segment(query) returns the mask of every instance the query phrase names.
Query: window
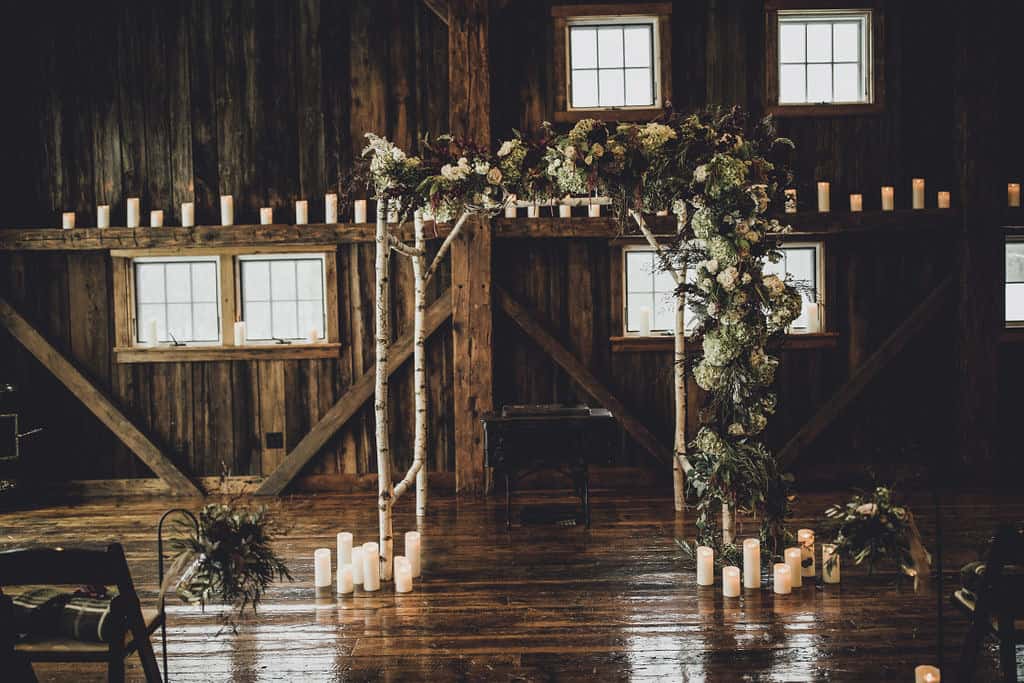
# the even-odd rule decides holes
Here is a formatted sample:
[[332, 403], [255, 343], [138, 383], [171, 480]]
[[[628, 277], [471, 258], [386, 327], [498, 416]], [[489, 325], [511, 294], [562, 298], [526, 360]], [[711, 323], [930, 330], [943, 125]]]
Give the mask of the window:
[[[675, 332], [676, 315], [675, 280], [669, 272], [662, 270], [654, 250], [647, 246], [629, 246], [624, 249], [625, 334], [641, 336], [671, 334]], [[689, 330], [695, 318], [689, 308], [685, 313], [685, 324]]]
[[870, 11], [846, 12], [821, 11], [817, 12], [799, 12], [779, 11], [778, 16], [779, 90], [779, 104], [870, 103], [869, 59]]
[[1024, 239], [1008, 239], [1005, 243], [1005, 321], [1007, 326], [1014, 327], [1024, 327]]
[[[166, 342], [179, 343], [219, 343], [221, 338], [218, 261], [216, 257], [161, 257], [157, 258], [137, 258], [133, 260], [136, 308], [135, 340], [140, 343]], [[152, 338], [154, 329], [157, 339]]]
[[298, 254], [294, 255], [240, 256], [242, 317], [246, 324], [246, 341], [260, 341], [307, 339], [314, 333], [317, 338], [322, 337], [325, 329], [325, 267], [323, 254]]
[[793, 243], [780, 248], [784, 258], [777, 263], [767, 262], [763, 270], [765, 274], [775, 274], [783, 278], [789, 277], [792, 282], [804, 290], [811, 290], [803, 292], [804, 302], [802, 314], [791, 324], [790, 331], [794, 333], [821, 333], [824, 329], [820, 306], [817, 302], [822, 299], [823, 288], [822, 243]]

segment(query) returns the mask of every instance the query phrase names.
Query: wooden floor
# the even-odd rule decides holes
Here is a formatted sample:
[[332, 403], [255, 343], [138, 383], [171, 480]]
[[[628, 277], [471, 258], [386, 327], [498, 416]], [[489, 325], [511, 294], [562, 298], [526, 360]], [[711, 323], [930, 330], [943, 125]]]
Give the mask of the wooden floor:
[[[412, 594], [399, 596], [389, 592], [316, 600], [312, 588], [312, 553], [317, 546], [333, 547], [337, 530], [354, 530], [358, 542], [372, 540], [376, 527], [372, 496], [322, 495], [287, 498], [272, 505], [290, 531], [278, 544], [297, 581], [275, 587], [257, 617], [247, 619], [237, 635], [217, 633], [216, 615], [178, 604], [169, 608], [169, 650], [172, 681], [459, 680], [663, 680], [724, 681], [913, 680], [913, 665], [935, 661], [936, 595], [931, 584], [915, 594], [909, 584], [897, 585], [892, 575], [870, 577], [844, 566], [842, 586], [806, 586], [787, 598], [748, 590], [741, 599], [723, 601], [719, 588], [697, 588], [694, 574], [682, 566], [673, 535], [693, 535], [692, 519], [685, 527], [676, 523], [669, 498], [595, 492], [593, 528], [519, 527], [505, 533], [499, 501], [477, 502], [434, 499], [424, 524], [424, 574]], [[115, 540], [125, 544], [136, 581], [150, 598], [156, 589], [155, 524], [172, 499], [108, 500], [0, 514], [0, 547], [9, 548], [40, 541], [63, 544]], [[974, 494], [943, 497], [944, 562], [950, 587], [957, 567], [974, 556], [997, 519], [1024, 520], [1024, 500]], [[943, 680], [949, 680], [967, 622], [945, 602], [947, 672]], [[101, 667], [38, 666], [40, 680], [102, 680]], [[837, 497], [815, 494], [800, 501], [794, 526], [816, 526], [822, 510]], [[934, 515], [927, 496], [914, 506], [927, 543], [934, 549]], [[416, 527], [408, 498], [396, 517], [396, 533]], [[983, 656], [988, 670], [977, 680], [995, 680], [996, 655], [990, 647]], [[523, 502], [550, 501], [550, 495], [534, 494]], [[140, 670], [133, 657], [128, 674], [136, 680]]]

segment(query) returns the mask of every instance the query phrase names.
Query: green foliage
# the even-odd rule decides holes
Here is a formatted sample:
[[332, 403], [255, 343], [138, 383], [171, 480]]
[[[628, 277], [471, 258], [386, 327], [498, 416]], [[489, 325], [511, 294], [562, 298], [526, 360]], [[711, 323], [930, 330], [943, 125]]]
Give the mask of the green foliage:
[[[911, 539], [916, 532], [907, 507], [896, 505], [893, 501], [894, 496], [891, 487], [877, 486], [869, 493], [859, 492], [846, 503], [830, 506], [825, 512], [827, 531], [834, 536], [835, 556], [847, 559], [858, 565], [867, 562], [869, 573], [874, 571], [875, 566], [884, 561], [892, 562], [897, 568], [915, 576], [917, 567], [911, 552]], [[829, 564], [834, 567], [835, 560], [831, 559]]]

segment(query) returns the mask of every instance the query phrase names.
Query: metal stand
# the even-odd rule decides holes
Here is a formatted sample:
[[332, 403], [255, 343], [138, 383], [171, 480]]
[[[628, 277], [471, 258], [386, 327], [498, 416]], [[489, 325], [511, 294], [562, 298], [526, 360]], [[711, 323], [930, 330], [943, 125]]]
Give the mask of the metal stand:
[[176, 508], [167, 511], [162, 515], [158, 523], [157, 533], [158, 555], [158, 584], [160, 588], [159, 601], [160, 612], [163, 616], [161, 624], [161, 632], [163, 667], [163, 675], [165, 683], [169, 682], [167, 643], [165, 601], [163, 590], [164, 574], [165, 574], [164, 561], [163, 526], [168, 517], [176, 513], [180, 513], [189, 519], [198, 533], [198, 520], [192, 512], [183, 508]]

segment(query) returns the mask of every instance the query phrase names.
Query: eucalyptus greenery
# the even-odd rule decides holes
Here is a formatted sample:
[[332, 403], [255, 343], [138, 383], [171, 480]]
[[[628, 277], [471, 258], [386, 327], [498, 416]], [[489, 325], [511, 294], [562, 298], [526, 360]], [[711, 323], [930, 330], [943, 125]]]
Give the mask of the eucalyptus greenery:
[[827, 531], [833, 535], [835, 547], [834, 557], [827, 562], [834, 567], [836, 557], [841, 557], [859, 565], [866, 562], [870, 574], [881, 562], [891, 562], [902, 572], [916, 577], [919, 567], [912, 551], [912, 543], [920, 540], [910, 512], [905, 506], [895, 504], [892, 488], [877, 485], [871, 492], [859, 492], [844, 504], [836, 504], [826, 509]]

